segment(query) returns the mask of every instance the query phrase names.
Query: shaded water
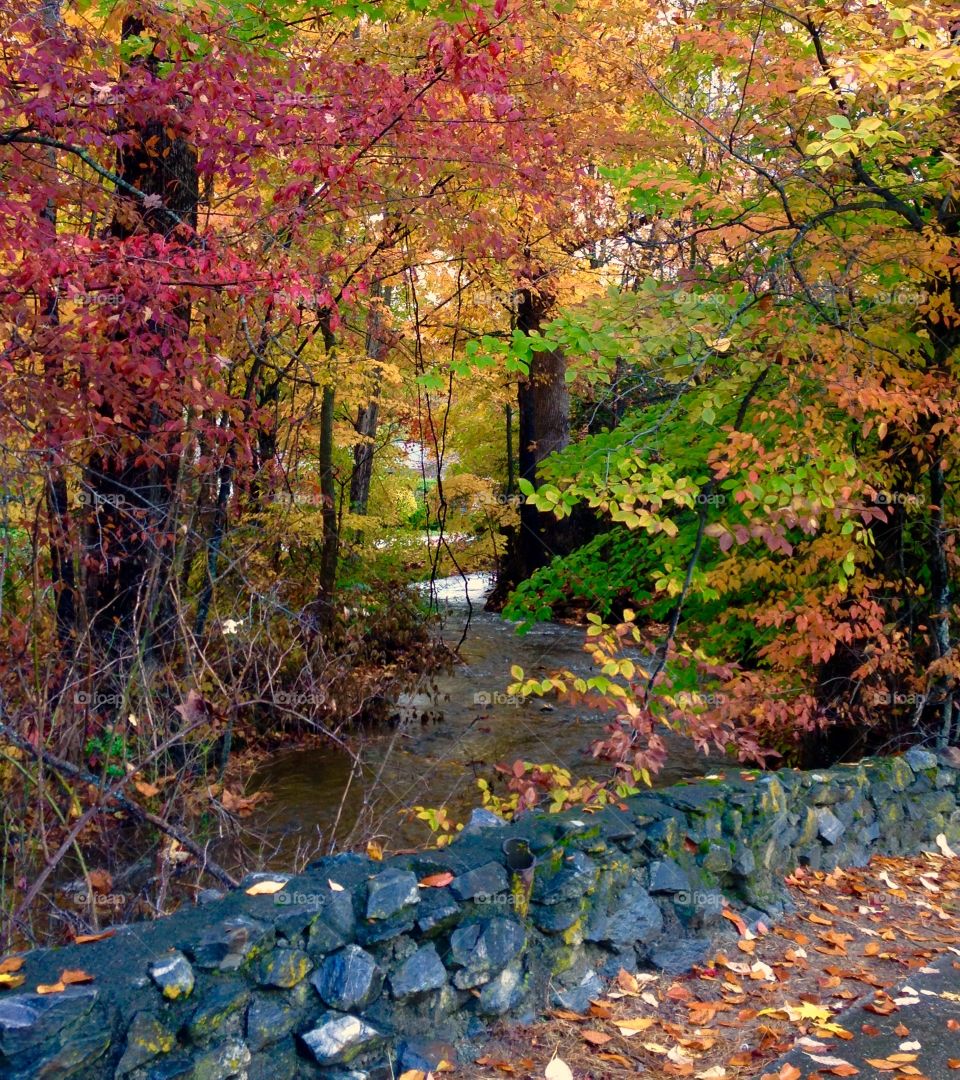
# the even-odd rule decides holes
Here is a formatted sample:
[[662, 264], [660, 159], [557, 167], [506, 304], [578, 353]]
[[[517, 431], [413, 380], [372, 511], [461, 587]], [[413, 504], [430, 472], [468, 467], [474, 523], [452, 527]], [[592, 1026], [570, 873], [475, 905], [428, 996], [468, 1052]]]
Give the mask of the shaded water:
[[[346, 846], [375, 838], [392, 849], [421, 845], [430, 839], [428, 826], [402, 813], [411, 806], [445, 807], [454, 820], [464, 820], [480, 801], [476, 779], [493, 776], [496, 764], [517, 759], [559, 765], [580, 776], [602, 776], [609, 766], [590, 757], [589, 748], [610, 719], [582, 707], [533, 699], [520, 704], [505, 695], [513, 663], [529, 674], [545, 675], [561, 667], [586, 676], [592, 673], [582, 628], [541, 623], [521, 638], [501, 616], [481, 609], [488, 582], [484, 574], [435, 582], [444, 642], [455, 648], [466, 629], [459, 662], [450, 673], [428, 679], [397, 703], [397, 727], [382, 734], [362, 736], [353, 747], [356, 756], [331, 748], [278, 752], [254, 777], [249, 790], [261, 788], [273, 796], [246, 823], [276, 850], [270, 864], [288, 867], [305, 846]], [[705, 758], [684, 740], [675, 740], [666, 769], [657, 778], [658, 787], [710, 771], [722, 760]]]

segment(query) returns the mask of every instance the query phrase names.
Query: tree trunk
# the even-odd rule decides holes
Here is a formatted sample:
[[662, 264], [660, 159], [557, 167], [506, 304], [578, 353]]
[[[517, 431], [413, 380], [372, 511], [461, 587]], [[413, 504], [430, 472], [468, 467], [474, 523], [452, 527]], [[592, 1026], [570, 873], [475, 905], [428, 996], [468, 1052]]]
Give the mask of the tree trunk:
[[[167, 414], [159, 403], [140, 402], [130, 411], [128, 431], [137, 446], [95, 452], [88, 464], [85, 478], [88, 507], [86, 603], [92, 636], [109, 654], [118, 655], [143, 632], [148, 635], [166, 620], [156, 616], [156, 606], [163, 607], [171, 558], [172, 539], [171, 516], [179, 471], [179, 460], [171, 455], [158, 464], [145, 459], [155, 452], [166, 422], [177, 418]], [[169, 235], [178, 221], [195, 229], [199, 195], [196, 154], [183, 137], [171, 135], [168, 125], [152, 120], [140, 130], [137, 144], [118, 151], [117, 172], [125, 183], [156, 199], [147, 208], [136, 198], [119, 192], [110, 232], [121, 240], [141, 230]], [[121, 31], [124, 38], [144, 34], [146, 27], [140, 18], [126, 17]], [[187, 303], [173, 313], [185, 335], [190, 315]], [[109, 386], [104, 386], [104, 415], [114, 414]], [[156, 320], [148, 321], [147, 333], [170, 333]]]
[[[538, 487], [538, 465], [548, 455], [565, 447], [570, 437], [569, 415], [570, 401], [565, 379], [566, 361], [561, 350], [537, 351], [532, 354], [528, 376], [520, 380], [518, 388], [518, 421], [519, 427], [518, 476]], [[520, 577], [526, 577], [549, 561], [563, 546], [563, 523], [523, 503], [520, 508], [520, 527], [516, 541]], [[552, 301], [528, 288], [523, 290], [517, 312], [516, 326], [525, 333], [540, 329], [547, 318]]]
[[384, 325], [384, 310], [389, 308], [392, 290], [390, 286], [381, 289], [379, 283], [375, 283], [371, 290], [372, 301], [369, 313], [366, 340], [366, 355], [374, 364], [374, 380], [373, 389], [368, 404], [359, 408], [355, 428], [361, 439], [354, 447], [354, 464], [351, 476], [349, 502], [351, 512], [360, 515], [366, 515], [368, 506], [375, 452], [375, 443], [378, 426], [382, 371], [380, 365], [387, 351], [387, 338]]
[[[323, 389], [321, 403], [319, 459], [323, 533], [317, 608], [319, 628], [321, 632], [329, 630], [333, 624], [339, 549], [339, 540], [334, 453], [335, 389], [330, 381]], [[324, 325], [323, 334], [328, 357], [332, 357], [335, 342], [332, 332]]]

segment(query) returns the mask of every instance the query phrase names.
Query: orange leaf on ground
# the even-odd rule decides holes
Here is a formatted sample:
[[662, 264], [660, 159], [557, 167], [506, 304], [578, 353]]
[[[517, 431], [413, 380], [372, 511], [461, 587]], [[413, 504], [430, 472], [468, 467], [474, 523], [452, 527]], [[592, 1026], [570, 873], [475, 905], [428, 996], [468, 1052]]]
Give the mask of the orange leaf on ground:
[[102, 932], [93, 934], [85, 934], [77, 935], [73, 938], [74, 944], [81, 944], [97, 942], [111, 937], [116, 933], [115, 929], [111, 928]]
[[581, 1036], [588, 1044], [599, 1046], [611, 1041], [612, 1036], [607, 1034], [590, 1029], [582, 1031]]
[[444, 887], [454, 880], [454, 875], [448, 871], [443, 872], [430, 875], [420, 880], [419, 885], [422, 887], [435, 887], [437, 888]]

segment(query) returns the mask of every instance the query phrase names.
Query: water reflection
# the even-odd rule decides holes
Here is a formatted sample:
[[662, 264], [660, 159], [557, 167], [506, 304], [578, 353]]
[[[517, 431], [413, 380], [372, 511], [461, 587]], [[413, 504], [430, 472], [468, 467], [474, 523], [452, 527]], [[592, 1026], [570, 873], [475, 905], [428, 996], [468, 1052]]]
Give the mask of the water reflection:
[[[443, 806], [459, 821], [479, 802], [476, 779], [492, 776], [496, 763], [518, 759], [562, 765], [577, 775], [600, 775], [605, 767], [590, 756], [589, 745], [604, 732], [604, 716], [582, 707], [531, 700], [520, 702], [505, 694], [513, 663], [522, 666], [527, 673], [544, 675], [561, 666], [584, 676], [592, 672], [581, 628], [555, 624], [539, 625], [521, 638], [499, 615], [482, 610], [483, 596], [489, 584], [484, 574], [436, 581], [433, 594], [443, 615], [443, 639], [455, 647], [466, 629], [458, 663], [450, 674], [427, 679], [397, 702], [397, 727], [383, 734], [364, 736], [355, 748], [361, 766], [346, 753], [329, 748], [280, 752], [260, 770], [252, 785], [270, 791], [272, 800], [247, 823], [278, 847], [272, 865], [287, 865], [309, 838], [327, 847], [332, 836], [339, 845], [355, 844], [374, 836], [391, 849], [421, 845], [431, 836], [425, 823], [411, 820], [401, 812], [414, 805]], [[676, 740], [667, 767], [656, 780], [659, 786], [708, 772], [720, 761], [703, 757], [686, 741]]]

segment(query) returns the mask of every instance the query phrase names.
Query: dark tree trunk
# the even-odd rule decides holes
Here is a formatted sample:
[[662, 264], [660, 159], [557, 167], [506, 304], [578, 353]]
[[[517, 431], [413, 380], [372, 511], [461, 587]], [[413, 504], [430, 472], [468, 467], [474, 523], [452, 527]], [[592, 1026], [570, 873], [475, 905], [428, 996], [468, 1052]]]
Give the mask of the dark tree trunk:
[[391, 286], [381, 289], [378, 283], [371, 290], [372, 303], [370, 308], [366, 338], [366, 354], [375, 364], [373, 389], [368, 404], [359, 408], [355, 428], [361, 439], [354, 447], [354, 464], [351, 476], [349, 502], [351, 513], [366, 516], [375, 455], [375, 443], [378, 427], [382, 372], [379, 366], [386, 354], [388, 344], [384, 324], [384, 309], [388, 308], [391, 300]]
[[[85, 478], [88, 507], [86, 604], [92, 636], [111, 654], [121, 654], [142, 632], [148, 635], [166, 621], [164, 612], [171, 559], [171, 517], [180, 464], [175, 454], [151, 461], [165, 423], [173, 418], [157, 403], [139, 402], [128, 418], [128, 432], [136, 446], [100, 451], [89, 460]], [[154, 120], [141, 129], [135, 144], [118, 151], [117, 171], [122, 180], [147, 196], [156, 196], [149, 207], [132, 195], [119, 192], [110, 234], [121, 239], [143, 230], [168, 235], [183, 226], [195, 228], [199, 195], [196, 153], [183, 137], [171, 134], [168, 125]], [[123, 23], [122, 36], [127, 38], [145, 33], [143, 20], [129, 16]], [[179, 332], [186, 333], [190, 312], [186, 303], [172, 313]], [[170, 334], [169, 327], [158, 320], [147, 322], [147, 333]], [[103, 386], [104, 413], [113, 413], [110, 386]]]
[[[323, 632], [329, 630], [333, 624], [339, 551], [339, 536], [334, 449], [335, 391], [331, 382], [323, 388], [321, 404], [319, 459], [323, 533], [317, 607], [319, 628]], [[334, 337], [328, 326], [323, 326], [323, 334], [328, 356], [332, 354], [335, 343]]]

